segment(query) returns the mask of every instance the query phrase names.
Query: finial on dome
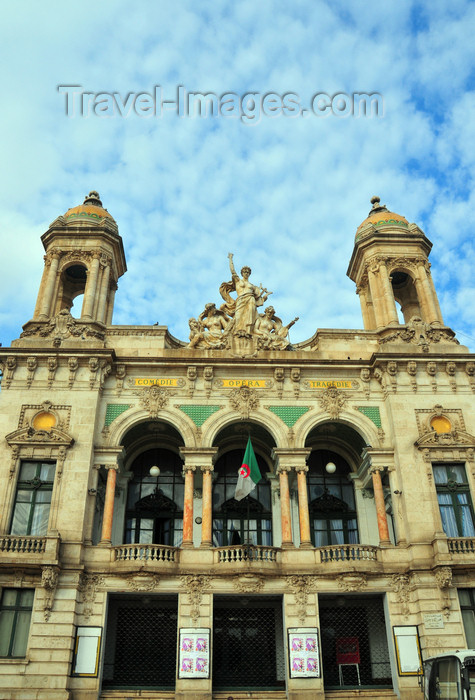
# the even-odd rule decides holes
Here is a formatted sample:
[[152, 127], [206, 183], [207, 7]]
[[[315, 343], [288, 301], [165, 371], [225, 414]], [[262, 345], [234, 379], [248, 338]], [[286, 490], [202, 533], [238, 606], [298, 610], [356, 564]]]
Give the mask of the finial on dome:
[[381, 205], [380, 202], [380, 197], [378, 196], [373, 196], [371, 199], [372, 208], [369, 213], [369, 215], [373, 214], [374, 213], [384, 211], [388, 211], [386, 205]]
[[102, 207], [103, 206], [98, 192], [96, 191], [91, 191], [88, 196], [86, 196], [84, 201], [84, 205], [90, 205]]

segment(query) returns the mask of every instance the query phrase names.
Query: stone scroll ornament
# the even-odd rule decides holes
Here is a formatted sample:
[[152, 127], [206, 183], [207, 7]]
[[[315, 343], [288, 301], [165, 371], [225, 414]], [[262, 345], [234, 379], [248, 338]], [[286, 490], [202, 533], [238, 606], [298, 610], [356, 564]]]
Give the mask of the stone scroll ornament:
[[280, 318], [275, 315], [274, 306], [265, 307], [264, 313], [258, 313], [258, 308], [262, 306], [272, 293], [261, 285], [257, 286], [250, 282], [251, 269], [245, 265], [241, 270], [241, 278], [236, 272], [233, 261], [233, 254], [228, 254], [231, 276], [231, 280], [221, 284], [219, 290], [224, 302], [218, 310], [215, 303], [207, 303], [198, 317], [189, 319], [190, 337], [189, 348], [221, 350], [228, 349], [243, 355], [253, 354], [259, 350], [284, 350], [291, 349], [288, 332], [298, 319], [297, 317], [285, 326]]

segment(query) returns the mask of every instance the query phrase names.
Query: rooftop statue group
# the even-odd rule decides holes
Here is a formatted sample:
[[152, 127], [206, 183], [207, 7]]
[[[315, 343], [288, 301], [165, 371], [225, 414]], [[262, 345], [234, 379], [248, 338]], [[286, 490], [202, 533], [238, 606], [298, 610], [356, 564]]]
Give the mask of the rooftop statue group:
[[[297, 321], [298, 317], [285, 326], [275, 314], [274, 306], [267, 306], [262, 314], [256, 310], [263, 305], [272, 293], [260, 285], [255, 287], [249, 280], [251, 269], [246, 266], [241, 269], [241, 278], [236, 272], [233, 261], [233, 253], [228, 255], [232, 281], [221, 283], [219, 290], [224, 302], [217, 310], [215, 303], [207, 303], [199, 317], [189, 319], [190, 333], [190, 341], [187, 348], [218, 349], [232, 349], [243, 355], [258, 350], [282, 350], [289, 349], [290, 343], [288, 336], [289, 329]], [[236, 292], [236, 299], [231, 296], [231, 292]]]

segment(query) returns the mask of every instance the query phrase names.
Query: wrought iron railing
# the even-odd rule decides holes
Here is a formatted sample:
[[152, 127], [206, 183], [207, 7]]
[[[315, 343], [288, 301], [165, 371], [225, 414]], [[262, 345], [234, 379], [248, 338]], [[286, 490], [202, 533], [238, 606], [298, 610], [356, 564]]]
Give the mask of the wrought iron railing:
[[164, 545], [142, 544], [133, 544], [131, 545], [122, 545], [113, 548], [115, 561], [146, 561], [169, 562], [174, 563], [178, 561], [178, 548]]
[[367, 561], [377, 561], [378, 555], [378, 548], [373, 546], [356, 544], [352, 545], [346, 544], [342, 545], [336, 545], [318, 548], [320, 555], [320, 563], [358, 561], [362, 560]]
[[47, 537], [23, 536], [17, 536], [11, 535], [9, 536], [0, 536], [0, 552], [33, 554], [40, 554], [46, 551]]
[[475, 538], [450, 538], [447, 540], [449, 552], [452, 554], [475, 554]]
[[277, 563], [277, 554], [280, 550], [274, 547], [247, 544], [237, 546], [218, 548], [215, 549], [215, 555], [217, 558], [217, 563], [255, 562], [262, 562]]

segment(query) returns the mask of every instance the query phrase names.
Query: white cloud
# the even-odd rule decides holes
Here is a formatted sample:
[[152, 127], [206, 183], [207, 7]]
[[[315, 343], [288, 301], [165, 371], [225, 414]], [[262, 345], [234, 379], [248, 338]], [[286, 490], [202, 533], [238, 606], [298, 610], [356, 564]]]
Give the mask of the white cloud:
[[[434, 244], [431, 260], [445, 318], [451, 326], [475, 338], [475, 321], [470, 311], [471, 220], [474, 207], [473, 98], [470, 81], [474, 54], [470, 33], [475, 9], [472, 3], [433, 2], [428, 13], [415, 2], [312, 2], [289, 3], [222, 2], [135, 2], [133, 12], [127, 2], [82, 3], [80, 9], [51, 1], [29, 6], [28, 14], [11, 5], [0, 48], [7, 70], [3, 90], [8, 99], [3, 110], [0, 138], [4, 167], [0, 175], [1, 232], [12, 263], [1, 281], [3, 344], [9, 342], [31, 316], [42, 270], [40, 235], [54, 218], [79, 202], [90, 189], [97, 189], [119, 225], [129, 265], [116, 297], [115, 323], [166, 323], [174, 335], [186, 340], [189, 316], [198, 314], [208, 300], [219, 301], [218, 285], [229, 276], [226, 253], [234, 251], [237, 265], [252, 264], [254, 279], [273, 290], [272, 303], [286, 322], [298, 314], [301, 318], [291, 332], [294, 343], [307, 338], [319, 327], [362, 327], [361, 314], [353, 283], [345, 277], [356, 228], [368, 213], [370, 196], [378, 193], [385, 204], [420, 224]], [[168, 100], [174, 97], [177, 84], [202, 92], [296, 91], [306, 105], [315, 92], [379, 92], [384, 96], [386, 111], [383, 119], [262, 118], [256, 126], [246, 126], [238, 119], [181, 119], [169, 112], [161, 118], [67, 119], [57, 85], [77, 83], [93, 91], [148, 91], [160, 83]]]

